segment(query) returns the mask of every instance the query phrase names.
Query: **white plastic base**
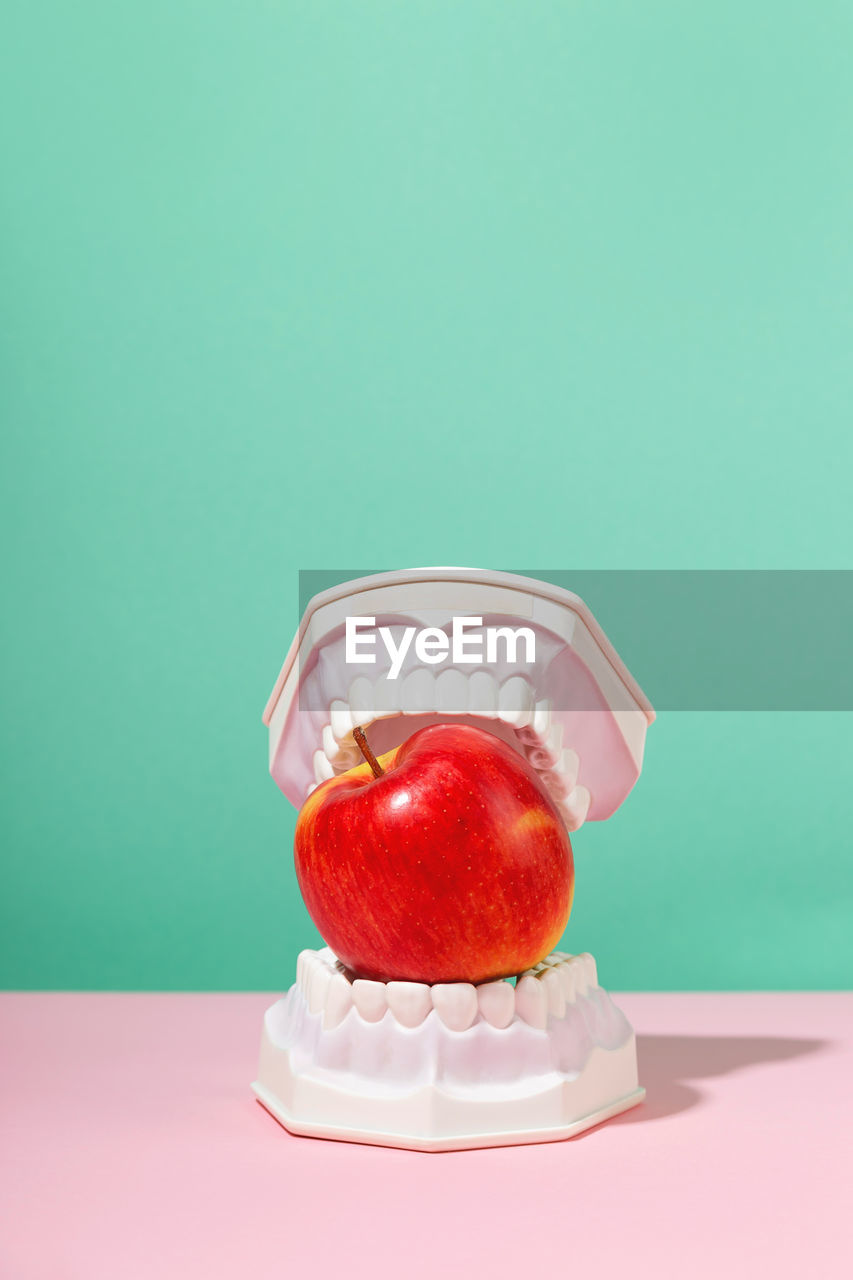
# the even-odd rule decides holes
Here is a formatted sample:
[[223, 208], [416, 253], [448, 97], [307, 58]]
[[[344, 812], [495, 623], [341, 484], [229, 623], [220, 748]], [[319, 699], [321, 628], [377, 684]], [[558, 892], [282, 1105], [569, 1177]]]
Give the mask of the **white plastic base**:
[[[542, 1027], [532, 1025], [517, 1011], [505, 1027], [495, 1027], [479, 1013], [465, 1030], [450, 1029], [434, 1006], [417, 1027], [402, 1025], [388, 1008], [379, 1019], [366, 1020], [354, 1003], [339, 1023], [331, 1026], [323, 1008], [313, 1008], [299, 982], [266, 1012], [257, 1078], [252, 1087], [261, 1104], [293, 1134], [428, 1151], [437, 1151], [555, 1141], [569, 1138], [641, 1102], [646, 1092], [638, 1084], [635, 1039], [629, 1023], [597, 984], [574, 996], [556, 1016], [549, 1012]], [[319, 964], [322, 953], [311, 953]]]

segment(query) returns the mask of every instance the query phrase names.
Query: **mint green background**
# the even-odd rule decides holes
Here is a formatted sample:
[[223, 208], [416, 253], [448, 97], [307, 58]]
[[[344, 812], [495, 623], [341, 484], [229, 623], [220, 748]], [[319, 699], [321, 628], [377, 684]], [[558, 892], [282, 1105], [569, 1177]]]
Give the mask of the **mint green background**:
[[[280, 988], [291, 980], [295, 951], [317, 939], [296, 891], [291, 855], [294, 814], [268, 777], [260, 714], [298, 620], [297, 569], [363, 563], [584, 567], [851, 567], [853, 176], [851, 165], [853, 11], [847, 3], [518, 3], [508, 0], [267, 4], [32, 0], [6, 11], [0, 57], [2, 157], [3, 699], [2, 981], [12, 987]], [[843, 987], [853, 974], [849, 714], [664, 714], [650, 732], [644, 778], [620, 813], [577, 836], [578, 897], [566, 944], [595, 951], [604, 981], [618, 988]]]

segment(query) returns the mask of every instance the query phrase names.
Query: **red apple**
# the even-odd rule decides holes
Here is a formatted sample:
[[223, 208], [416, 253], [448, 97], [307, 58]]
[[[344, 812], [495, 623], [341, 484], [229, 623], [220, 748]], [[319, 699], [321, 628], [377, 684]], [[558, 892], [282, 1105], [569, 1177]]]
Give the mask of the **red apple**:
[[425, 982], [480, 981], [513, 975], [535, 964], [555, 946], [568, 922], [574, 886], [572, 849], [566, 828], [534, 769], [509, 744], [474, 726], [446, 724], [424, 728], [378, 759], [379, 777], [367, 762], [320, 784], [299, 811], [295, 841], [296, 873], [307, 908], [324, 939], [343, 963], [358, 976], [384, 981], [398, 979]]

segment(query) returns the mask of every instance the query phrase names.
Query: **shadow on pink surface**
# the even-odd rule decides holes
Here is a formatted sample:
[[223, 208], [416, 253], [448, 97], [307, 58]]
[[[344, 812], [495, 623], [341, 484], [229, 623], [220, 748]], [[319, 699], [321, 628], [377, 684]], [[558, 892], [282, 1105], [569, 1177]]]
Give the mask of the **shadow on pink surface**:
[[609, 1124], [630, 1124], [658, 1119], [685, 1111], [707, 1100], [708, 1094], [691, 1083], [756, 1067], [768, 1067], [818, 1052], [831, 1046], [827, 1040], [754, 1036], [638, 1035], [637, 1044], [640, 1081], [647, 1091], [645, 1103], [611, 1120]]

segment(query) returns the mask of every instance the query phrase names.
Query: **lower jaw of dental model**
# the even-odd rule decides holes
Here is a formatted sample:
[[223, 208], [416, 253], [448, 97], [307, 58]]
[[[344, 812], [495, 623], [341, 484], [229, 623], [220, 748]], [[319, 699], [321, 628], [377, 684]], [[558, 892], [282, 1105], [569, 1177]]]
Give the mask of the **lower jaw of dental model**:
[[328, 949], [300, 953], [295, 986], [266, 1013], [258, 1078], [253, 1087], [260, 1102], [293, 1133], [426, 1150], [442, 1150], [566, 1139], [638, 1103], [645, 1094], [638, 1084], [635, 1039], [628, 1021], [598, 984], [593, 956], [555, 952], [512, 982], [428, 984], [370, 981], [354, 977]]

